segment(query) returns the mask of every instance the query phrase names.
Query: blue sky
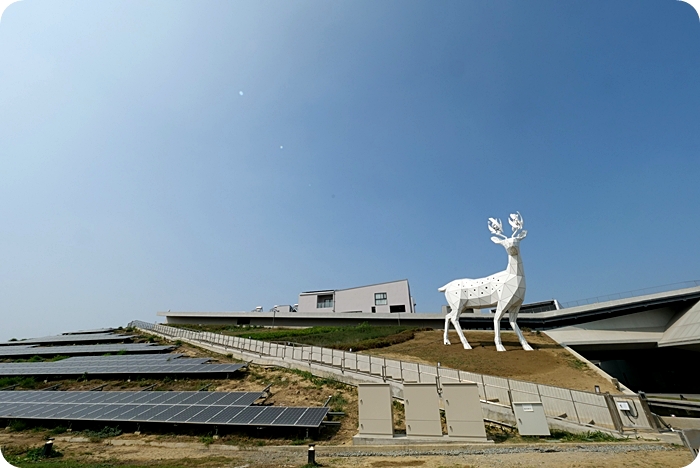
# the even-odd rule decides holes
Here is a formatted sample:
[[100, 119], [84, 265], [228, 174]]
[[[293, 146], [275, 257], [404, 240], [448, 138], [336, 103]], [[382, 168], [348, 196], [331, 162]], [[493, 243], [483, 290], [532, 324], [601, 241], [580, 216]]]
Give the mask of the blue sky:
[[506, 251], [490, 242], [485, 220], [520, 210], [530, 235], [520, 244], [528, 281], [527, 302], [555, 298], [564, 301], [699, 278], [700, 112], [700, 21], [691, 6], [677, 1], [291, 1], [26, 0], [9, 6], [0, 25], [0, 339], [125, 324], [132, 319], [155, 320], [156, 310], [242, 310], [296, 302], [299, 291], [345, 287], [408, 278], [419, 311], [438, 311], [445, 300], [437, 288], [456, 278], [485, 276], [506, 267]]

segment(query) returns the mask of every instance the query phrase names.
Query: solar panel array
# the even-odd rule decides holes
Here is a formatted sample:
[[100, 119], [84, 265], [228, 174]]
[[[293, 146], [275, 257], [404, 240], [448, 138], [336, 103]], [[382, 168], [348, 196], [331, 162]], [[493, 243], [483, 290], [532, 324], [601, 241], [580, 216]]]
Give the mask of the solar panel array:
[[173, 349], [173, 346], [167, 346], [153, 345], [149, 343], [124, 343], [118, 344], [113, 344], [76, 345], [60, 346], [36, 347], [39, 345], [5, 346], [0, 346], [0, 359], [8, 359], [32, 356], [82, 355], [99, 355], [107, 353], [115, 353], [119, 352], [134, 353], [159, 353]]
[[110, 333], [116, 330], [113, 328], [100, 328], [102, 329], [82, 330], [81, 330], [73, 332], [65, 332], [61, 334], [64, 335], [73, 335], [94, 334], [99, 334]]
[[188, 424], [205, 424], [249, 426], [319, 427], [329, 411], [329, 407], [293, 407], [251, 406], [263, 393], [257, 392], [132, 392], [127, 391], [109, 392], [72, 391], [60, 392], [21, 391], [0, 391], [0, 418], [65, 420], [76, 421], [148, 422]]
[[138, 365], [152, 365], [160, 363], [165, 364], [173, 362], [177, 363], [198, 364], [203, 364], [211, 361], [211, 358], [182, 358], [183, 354], [156, 354], [154, 355], [125, 355], [103, 356], [87, 356], [73, 357], [60, 361], [64, 365], [81, 365], [86, 364], [90, 365], [111, 366]]
[[53, 362], [19, 363], [0, 363], [0, 376], [29, 376], [52, 377], [68, 377], [81, 376], [85, 374], [93, 376], [177, 375], [200, 376], [228, 375], [241, 369], [245, 365], [239, 364], [205, 364], [205, 359], [178, 358], [168, 361], [161, 361], [151, 362], [144, 360], [132, 363], [125, 360], [103, 361], [79, 361], [75, 362], [70, 359]]
[[[85, 363], [89, 362], [102, 363], [112, 363], [119, 362], [123, 363], [150, 362], [168, 362], [183, 357], [183, 354], [173, 353], [162, 353], [160, 354], [124, 355], [116, 355], [84, 356], [69, 357], [61, 362], [65, 363]], [[211, 361], [211, 358], [185, 358], [189, 362], [206, 362]]]
[[119, 342], [128, 340], [134, 336], [132, 335], [120, 335], [112, 333], [95, 333], [93, 334], [82, 334], [60, 335], [26, 339], [27, 340], [2, 342], [0, 346], [12, 346], [32, 344], [52, 344], [61, 343], [63, 344], [70, 343], [91, 342], [96, 343]]

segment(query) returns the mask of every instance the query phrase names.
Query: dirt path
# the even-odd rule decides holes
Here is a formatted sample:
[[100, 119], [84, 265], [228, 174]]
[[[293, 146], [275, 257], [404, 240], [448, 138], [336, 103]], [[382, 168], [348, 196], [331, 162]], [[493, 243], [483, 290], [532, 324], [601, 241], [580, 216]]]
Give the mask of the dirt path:
[[439, 362], [443, 366], [483, 374], [504, 377], [580, 390], [593, 391], [595, 385], [600, 386], [602, 392], [619, 393], [611, 383], [592, 370], [547, 336], [530, 332], [525, 333], [526, 338], [535, 350], [530, 352], [523, 351], [514, 332], [502, 332], [502, 341], [507, 350], [505, 353], [497, 352], [493, 340], [493, 332], [479, 331], [466, 331], [465, 335], [473, 350], [464, 350], [455, 331], [451, 331], [449, 335], [452, 346], [443, 346], [442, 341], [442, 330], [419, 332], [415, 338], [403, 343], [384, 348], [367, 351], [366, 353], [398, 359], [415, 361], [435, 365]]

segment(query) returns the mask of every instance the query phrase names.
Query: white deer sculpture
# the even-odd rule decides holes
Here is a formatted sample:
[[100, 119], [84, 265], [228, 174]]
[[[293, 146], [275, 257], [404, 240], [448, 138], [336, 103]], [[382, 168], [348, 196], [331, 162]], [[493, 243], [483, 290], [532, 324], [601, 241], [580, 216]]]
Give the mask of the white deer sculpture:
[[519, 310], [524, 300], [526, 288], [525, 276], [519, 249], [519, 242], [526, 237], [527, 231], [522, 229], [523, 221], [521, 214], [511, 214], [509, 220], [513, 233], [510, 238], [504, 235], [500, 219], [489, 218], [488, 228], [494, 236], [490, 238], [494, 243], [502, 245], [506, 249], [508, 256], [508, 265], [505, 270], [484, 278], [455, 280], [438, 289], [444, 293], [451, 310], [445, 317], [444, 345], [451, 344], [448, 338], [449, 322], [453, 324], [465, 349], [471, 349], [460, 326], [459, 319], [462, 312], [468, 308], [479, 309], [496, 306], [496, 311], [494, 319], [495, 344], [498, 351], [506, 351], [500, 339], [500, 322], [505, 313], [509, 312], [509, 321], [519, 340], [524, 350], [531, 352], [532, 348], [526, 341], [516, 322]]

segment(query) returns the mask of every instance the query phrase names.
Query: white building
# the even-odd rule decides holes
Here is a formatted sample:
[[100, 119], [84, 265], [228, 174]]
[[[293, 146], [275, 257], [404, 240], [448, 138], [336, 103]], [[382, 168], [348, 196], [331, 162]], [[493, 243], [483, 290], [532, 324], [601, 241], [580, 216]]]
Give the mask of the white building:
[[326, 313], [330, 312], [345, 313], [415, 313], [415, 306], [409, 289], [408, 279], [346, 289], [311, 291], [300, 293], [298, 303], [298, 313]]

